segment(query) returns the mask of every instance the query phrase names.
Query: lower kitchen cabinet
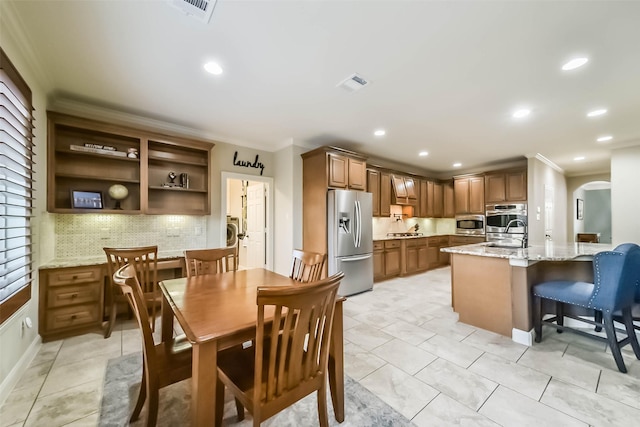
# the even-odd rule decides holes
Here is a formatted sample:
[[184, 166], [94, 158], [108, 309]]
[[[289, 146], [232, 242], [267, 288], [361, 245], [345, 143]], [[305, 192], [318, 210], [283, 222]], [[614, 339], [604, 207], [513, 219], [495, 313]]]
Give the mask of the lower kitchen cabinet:
[[101, 327], [103, 310], [105, 269], [102, 265], [49, 269], [40, 270], [39, 293], [39, 332], [44, 342], [81, 334]]
[[399, 240], [386, 240], [382, 241], [374, 241], [374, 250], [373, 254], [374, 264], [374, 281], [378, 281], [383, 280], [400, 275], [402, 270], [401, 241]]
[[384, 278], [384, 241], [373, 241], [373, 254], [374, 274], [373, 272], [375, 282]]

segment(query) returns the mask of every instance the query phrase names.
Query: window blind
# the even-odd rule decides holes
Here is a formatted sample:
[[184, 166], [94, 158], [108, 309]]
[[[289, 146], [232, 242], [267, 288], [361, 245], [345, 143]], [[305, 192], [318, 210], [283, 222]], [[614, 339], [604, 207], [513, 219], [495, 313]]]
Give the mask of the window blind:
[[34, 171], [32, 95], [30, 90], [1, 48], [0, 50], [0, 323], [7, 319], [30, 298], [30, 285], [33, 279], [32, 248], [33, 182]]

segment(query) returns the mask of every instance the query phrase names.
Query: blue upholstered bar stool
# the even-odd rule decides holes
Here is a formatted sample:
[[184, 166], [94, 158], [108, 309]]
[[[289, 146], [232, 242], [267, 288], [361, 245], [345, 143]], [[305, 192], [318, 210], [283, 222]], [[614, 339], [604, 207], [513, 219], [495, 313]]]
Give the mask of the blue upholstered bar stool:
[[[548, 324], [560, 330], [567, 330], [596, 339], [605, 340], [610, 347], [618, 368], [622, 372], [627, 372], [620, 350], [625, 344], [631, 344], [637, 358], [640, 359], [640, 348], [635, 333], [631, 312], [637, 287], [640, 282], [640, 246], [633, 244], [624, 244], [611, 251], [606, 251], [596, 254], [593, 261], [594, 283], [564, 280], [543, 282], [533, 286], [535, 342], [540, 342], [542, 337], [542, 324]], [[564, 326], [563, 322], [564, 316], [606, 329], [606, 338]], [[594, 310], [594, 321], [564, 313], [563, 306], [568, 304]], [[544, 320], [542, 299], [556, 301], [556, 316]], [[624, 323], [627, 336], [618, 341], [613, 321], [615, 316]]]

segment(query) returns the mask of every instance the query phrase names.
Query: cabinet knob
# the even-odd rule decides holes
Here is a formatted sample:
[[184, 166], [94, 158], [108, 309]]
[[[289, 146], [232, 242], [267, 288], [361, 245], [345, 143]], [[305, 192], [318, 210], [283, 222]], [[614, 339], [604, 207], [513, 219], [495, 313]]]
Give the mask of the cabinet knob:
[[71, 320], [75, 320], [77, 317], [77, 315], [75, 314], [71, 315], [70, 318]]
[[71, 293], [71, 298], [76, 298], [78, 297], [78, 293], [73, 293], [72, 295]]
[[73, 275], [72, 278], [74, 280], [75, 280], [79, 277], [77, 275]]

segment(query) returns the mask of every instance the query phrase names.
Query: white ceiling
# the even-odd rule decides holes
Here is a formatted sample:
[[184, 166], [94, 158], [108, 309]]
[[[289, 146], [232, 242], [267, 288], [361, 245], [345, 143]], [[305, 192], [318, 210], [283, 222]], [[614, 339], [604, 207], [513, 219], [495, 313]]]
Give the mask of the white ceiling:
[[[640, 2], [584, 1], [259, 1], [219, 0], [208, 25], [173, 8], [167, 1], [17, 1], [10, 5], [51, 98], [72, 99], [187, 126], [218, 140], [272, 151], [292, 143], [305, 146], [337, 145], [441, 174], [455, 174], [452, 162], [463, 162], [463, 169], [485, 168], [492, 163], [540, 153], [572, 175], [609, 171], [610, 149], [640, 143]], [[351, 95], [335, 86], [355, 71], [373, 83]], [[560, 65], [578, 54], [590, 57], [587, 65], [572, 72], [561, 72]], [[215, 58], [225, 70], [221, 77], [204, 73], [203, 62]], [[528, 119], [517, 121], [511, 118], [512, 111], [523, 104], [534, 110]], [[585, 113], [600, 106], [610, 110], [604, 117], [587, 119]], [[610, 144], [596, 143], [596, 137], [608, 134], [615, 136]], [[376, 128], [385, 128], [388, 134], [381, 138], [372, 136]], [[416, 155], [423, 149], [431, 154], [423, 158]], [[587, 157], [582, 163], [572, 160], [577, 156]]]

